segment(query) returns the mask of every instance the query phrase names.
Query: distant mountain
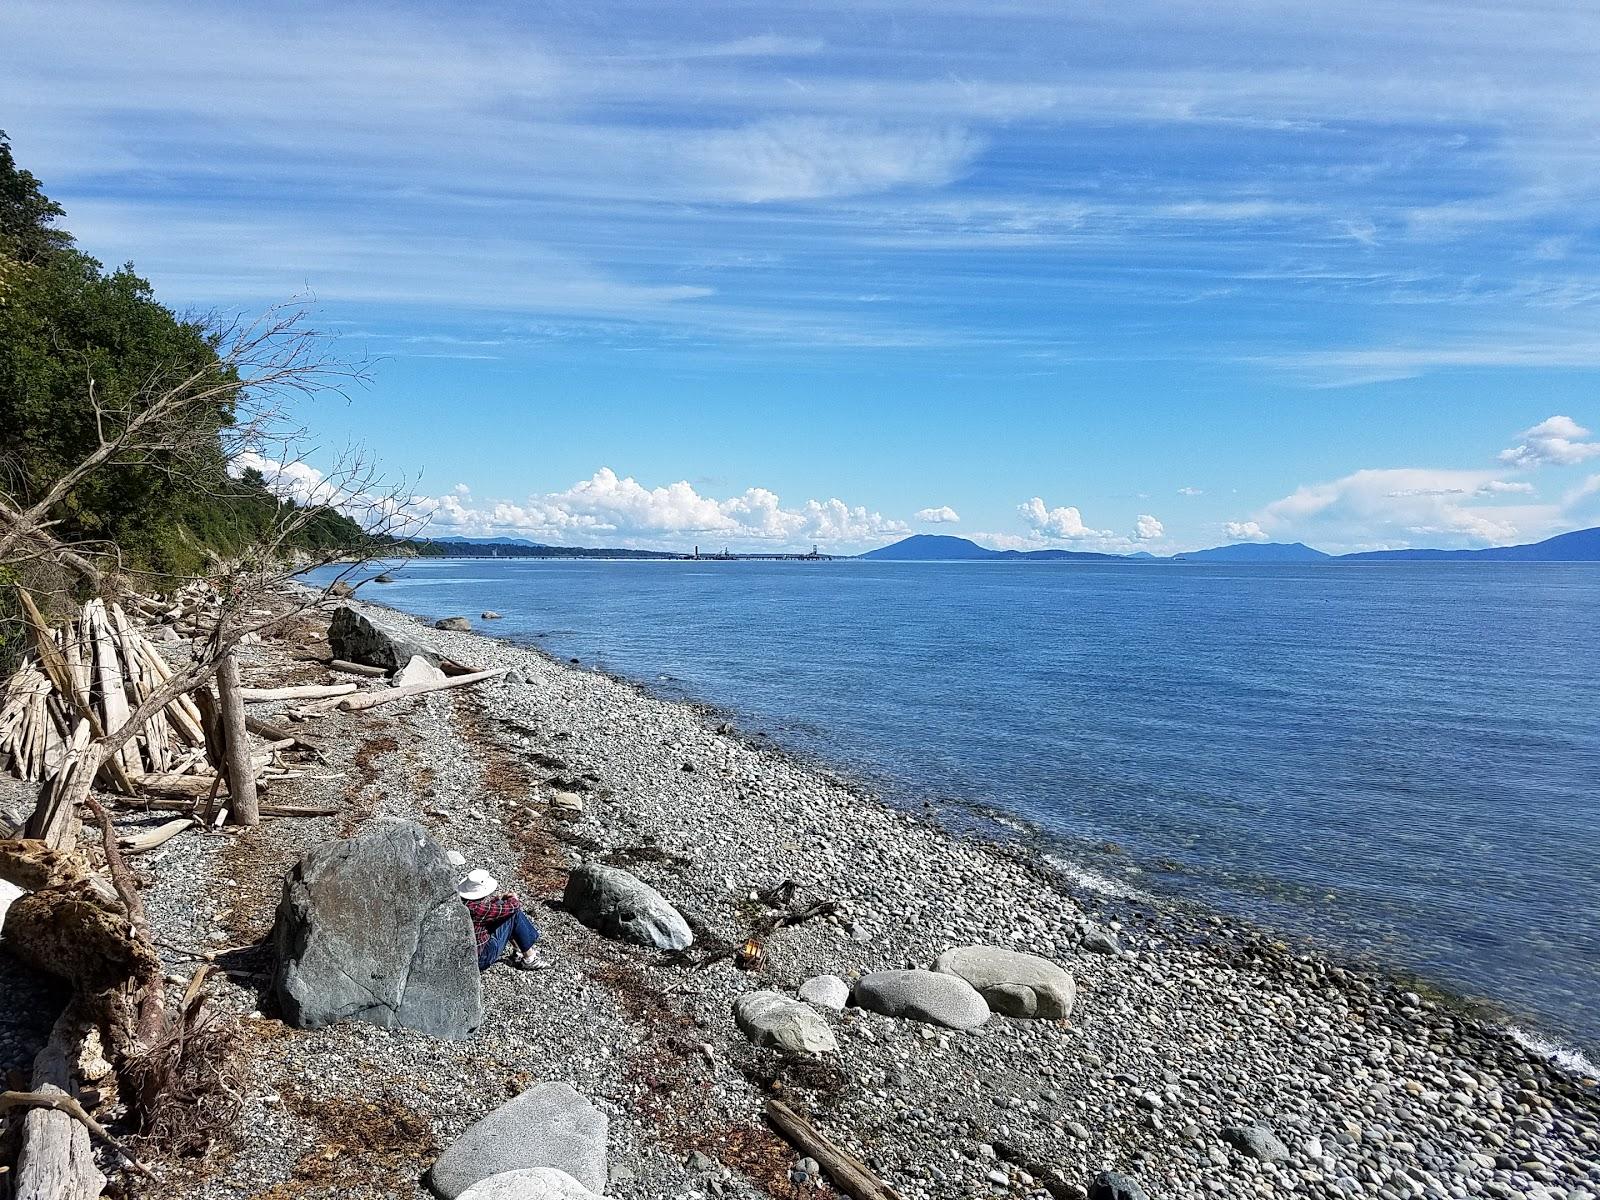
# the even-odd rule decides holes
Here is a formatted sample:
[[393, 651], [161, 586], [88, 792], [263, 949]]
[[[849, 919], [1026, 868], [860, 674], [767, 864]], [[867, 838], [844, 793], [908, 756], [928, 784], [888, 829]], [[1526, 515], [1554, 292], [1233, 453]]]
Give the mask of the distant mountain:
[[1538, 543], [1470, 550], [1409, 549], [1355, 553], [1339, 556], [1341, 561], [1486, 561], [1509, 562], [1600, 562], [1600, 526], [1555, 536]]
[[967, 539], [948, 535], [919, 534], [910, 536], [896, 543], [858, 555], [861, 559], [881, 561], [951, 561], [984, 560], [995, 558], [999, 552], [982, 547]]
[[1323, 561], [1332, 556], [1297, 542], [1293, 543], [1240, 543], [1173, 555], [1174, 559], [1184, 561], [1236, 562], [1245, 563], [1281, 563]]
[[996, 550], [983, 547], [967, 539], [948, 535], [911, 535], [897, 543], [858, 555], [862, 560], [939, 562], [960, 561], [1059, 561], [1066, 560], [1089, 561], [1129, 561], [1125, 556], [1099, 553], [1050, 549], [1034, 551]]

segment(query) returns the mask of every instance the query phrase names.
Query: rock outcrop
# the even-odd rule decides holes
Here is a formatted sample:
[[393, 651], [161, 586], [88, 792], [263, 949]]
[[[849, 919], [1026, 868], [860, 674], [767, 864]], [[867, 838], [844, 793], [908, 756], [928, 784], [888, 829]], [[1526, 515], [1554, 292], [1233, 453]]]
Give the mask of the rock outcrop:
[[[607, 1182], [607, 1117], [566, 1082], [545, 1082], [536, 1085], [486, 1115], [462, 1133], [436, 1161], [427, 1176], [428, 1186], [444, 1200], [455, 1200], [470, 1192], [475, 1196], [500, 1196], [498, 1192], [479, 1192], [474, 1187], [502, 1175], [549, 1167], [564, 1173], [589, 1192], [603, 1193]], [[506, 1192], [506, 1196], [520, 1197], [539, 1193]]]
[[1057, 964], [1039, 956], [998, 947], [975, 945], [954, 948], [939, 956], [934, 965], [935, 971], [964, 979], [982, 995], [992, 1011], [1016, 1018], [1062, 1019], [1070, 1015], [1075, 999], [1075, 983], [1071, 975]]
[[992, 1014], [983, 998], [970, 984], [956, 976], [923, 970], [891, 970], [871, 973], [861, 978], [854, 987], [853, 1000], [858, 1007], [889, 1016], [915, 1020], [959, 1030], [975, 1028], [985, 1023]]
[[388, 625], [378, 622], [348, 606], [342, 606], [334, 611], [328, 635], [334, 658], [381, 668], [391, 672], [398, 672], [414, 657], [420, 656], [436, 664], [437, 656], [399, 633]]
[[331, 842], [309, 852], [286, 877], [273, 932], [277, 958], [275, 989], [286, 1022], [306, 1029], [346, 1021], [360, 1021], [386, 1027], [403, 1026], [440, 1037], [463, 1038], [479, 1026], [483, 1012], [471, 919], [453, 888], [458, 873], [424, 828], [412, 822], [385, 821], [353, 838]]
[[825, 1018], [809, 1005], [769, 990], [761, 990], [742, 995], [733, 1002], [733, 1015], [739, 1028], [752, 1043], [762, 1046], [771, 1046], [797, 1054], [814, 1054], [838, 1051], [834, 1035]]
[[565, 888], [562, 905], [578, 919], [606, 936], [661, 950], [683, 950], [693, 944], [693, 934], [681, 915], [660, 893], [627, 871], [589, 862], [572, 871]]

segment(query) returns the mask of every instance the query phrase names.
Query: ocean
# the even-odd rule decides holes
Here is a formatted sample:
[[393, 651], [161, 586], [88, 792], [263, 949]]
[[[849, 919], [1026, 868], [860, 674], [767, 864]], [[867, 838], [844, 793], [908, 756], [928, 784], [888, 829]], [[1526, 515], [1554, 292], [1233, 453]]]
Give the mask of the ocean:
[[743, 727], [865, 779], [899, 799], [985, 805], [1010, 816], [1087, 886], [1180, 898], [1236, 914], [1487, 1002], [1544, 1041], [1600, 1060], [1600, 565], [1415, 563], [1282, 565], [420, 560], [398, 567], [398, 583], [364, 587], [364, 597], [428, 618], [467, 614], [480, 630], [636, 679], [659, 693], [731, 709]]

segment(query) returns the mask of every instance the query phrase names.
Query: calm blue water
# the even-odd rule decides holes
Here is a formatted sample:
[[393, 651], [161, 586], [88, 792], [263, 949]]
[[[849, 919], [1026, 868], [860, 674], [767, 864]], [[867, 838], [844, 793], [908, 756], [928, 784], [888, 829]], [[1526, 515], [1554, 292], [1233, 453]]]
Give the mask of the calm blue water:
[[1302, 566], [450, 561], [409, 563], [394, 586], [368, 585], [368, 597], [429, 618], [495, 609], [506, 617], [485, 629], [731, 709], [779, 741], [905, 791], [988, 803], [1037, 824], [1060, 851], [1149, 892], [1177, 892], [1369, 955], [1498, 1002], [1596, 1057], [1600, 1042], [1600, 636], [1600, 566], [1411, 564]]

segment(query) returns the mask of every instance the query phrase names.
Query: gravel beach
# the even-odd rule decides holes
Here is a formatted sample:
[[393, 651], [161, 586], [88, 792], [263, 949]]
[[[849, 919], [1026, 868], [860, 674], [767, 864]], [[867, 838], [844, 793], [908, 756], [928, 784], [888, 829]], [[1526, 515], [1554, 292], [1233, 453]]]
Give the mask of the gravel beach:
[[[482, 685], [305, 723], [326, 749], [268, 792], [270, 801], [338, 807], [337, 817], [270, 819], [250, 832], [190, 833], [141, 858], [152, 921], [177, 981], [209, 954], [227, 968], [216, 1003], [240, 1019], [244, 1108], [233, 1133], [204, 1159], [167, 1164], [163, 1195], [182, 1198], [429, 1195], [420, 1178], [463, 1128], [536, 1081], [566, 1080], [610, 1117], [609, 1195], [628, 1198], [829, 1195], [828, 1185], [762, 1119], [766, 1099], [782, 1096], [909, 1198], [1084, 1196], [1099, 1173], [1114, 1170], [1150, 1196], [1600, 1197], [1600, 1097], [1594, 1084], [1547, 1062], [1474, 1014], [1369, 972], [1337, 966], [1219, 917], [1089, 892], [1018, 845], [955, 833], [730, 727], [721, 716], [478, 634], [438, 631], [404, 615], [356, 604], [457, 662], [512, 672]], [[551, 969], [485, 973], [485, 1025], [466, 1042], [356, 1024], [299, 1032], [280, 1023], [269, 994], [267, 938], [284, 875], [306, 851], [387, 816], [415, 820], [522, 897], [542, 931]], [[991, 1019], [968, 1032], [848, 1008], [823, 1013], [838, 1050], [800, 1059], [750, 1042], [732, 1019], [735, 999], [760, 988], [792, 996], [810, 977], [927, 967], [945, 950], [974, 943], [1023, 951], [1059, 962], [1076, 980], [1076, 1001], [1067, 1020]], [[567, 872], [592, 860], [624, 867], [668, 897], [696, 932], [695, 950], [679, 956], [606, 940], [560, 908]], [[47, 1030], [49, 986], [0, 958], [0, 1056], [16, 1069]], [[762, 961], [750, 971], [704, 951], [739, 944], [776, 911], [758, 893], [791, 880], [795, 905], [833, 900], [836, 912], [764, 936]], [[275, 641], [244, 650], [246, 683], [326, 682], [327, 672]], [[552, 812], [556, 793], [577, 794], [582, 812]], [[303, 626], [293, 650], [327, 629], [324, 619]]]

